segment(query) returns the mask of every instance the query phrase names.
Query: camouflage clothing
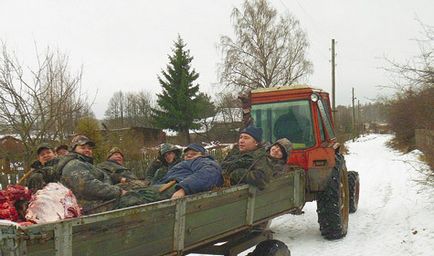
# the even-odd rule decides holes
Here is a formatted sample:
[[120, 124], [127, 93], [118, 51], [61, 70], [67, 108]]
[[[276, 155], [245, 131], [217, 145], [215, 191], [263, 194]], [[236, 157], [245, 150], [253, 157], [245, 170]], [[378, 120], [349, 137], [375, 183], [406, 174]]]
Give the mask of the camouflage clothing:
[[[115, 202], [119, 198], [122, 190], [117, 186], [112, 185], [111, 178], [103, 171], [93, 165], [93, 159], [76, 153], [71, 153], [66, 157], [71, 156], [75, 158], [69, 161], [68, 161], [60, 171], [62, 173], [61, 178], [61, 183], [72, 190], [78, 201], [78, 202], [85, 212], [103, 203], [111, 200]], [[113, 204], [109, 204], [104, 207], [98, 208], [98, 212], [108, 210], [114, 207], [114, 203]]]
[[52, 182], [58, 182], [60, 179], [59, 175], [56, 174], [55, 170], [55, 166], [58, 162], [59, 160], [58, 158], [54, 158], [43, 165], [38, 161], [39, 165], [31, 165], [38, 168], [34, 169], [33, 169], [32, 173], [28, 179], [26, 185], [32, 192], [33, 193], [43, 188], [47, 183]]
[[98, 168], [105, 171], [107, 175], [109, 175], [111, 178], [113, 184], [117, 184], [120, 183], [122, 178], [126, 178], [126, 181], [136, 180], [137, 178], [131, 171], [131, 170], [117, 163], [116, 161], [112, 160], [107, 160], [97, 165], [97, 169]]
[[235, 147], [226, 157], [221, 164], [223, 171], [224, 176], [230, 179], [230, 183], [233, 185], [245, 183], [253, 185], [257, 187], [262, 190], [270, 180], [272, 176], [273, 168], [272, 164], [267, 160], [267, 153], [264, 147], [260, 146], [257, 150], [241, 153], [238, 148], [239, 147]]
[[121, 197], [118, 204], [115, 209], [118, 209], [136, 205], [144, 204], [170, 198], [171, 194], [165, 193], [166, 192], [161, 193], [158, 191], [160, 187], [159, 185], [155, 186], [152, 186], [147, 188], [139, 189], [127, 192], [126, 194]]
[[[171, 167], [172, 167], [178, 163], [181, 162], [181, 149], [180, 149], [175, 146], [167, 143], [162, 145], [160, 149], [158, 158], [152, 162], [146, 171], [146, 180], [150, 181], [153, 184], [158, 183], [158, 181], [162, 179], [167, 173]], [[164, 154], [171, 151], [175, 152], [175, 158], [173, 162], [169, 164], [170, 163], [167, 163], [164, 157]]]

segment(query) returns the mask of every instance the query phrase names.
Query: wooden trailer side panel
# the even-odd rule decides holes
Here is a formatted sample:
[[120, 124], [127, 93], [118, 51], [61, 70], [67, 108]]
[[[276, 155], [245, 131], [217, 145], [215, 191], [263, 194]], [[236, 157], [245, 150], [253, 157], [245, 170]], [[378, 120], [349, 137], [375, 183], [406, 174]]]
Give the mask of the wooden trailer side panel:
[[51, 223], [34, 225], [26, 227], [0, 225], [0, 234], [1, 256], [6, 255], [11, 256], [24, 255], [37, 256], [54, 255], [58, 256], [87, 255], [105, 256], [110, 255], [164, 255], [181, 253], [224, 238], [285, 213], [304, 204], [304, 171], [296, 171], [271, 182], [265, 190], [259, 191], [253, 186], [244, 185], [218, 191], [204, 193], [175, 200], [167, 200], [146, 205], [137, 206], [78, 218]]
[[111, 255], [154, 255], [171, 251], [171, 246], [166, 245], [173, 245], [173, 231], [175, 223], [175, 207], [169, 207], [156, 210], [144, 212], [140, 212], [133, 214], [98, 222], [76, 226], [73, 229], [72, 251], [74, 255], [80, 255], [87, 256], [100, 255], [104, 256]]
[[248, 193], [247, 194], [248, 188], [246, 187], [245, 189], [222, 195], [218, 197], [210, 199], [206, 199], [206, 198], [188, 202], [187, 206], [185, 228], [185, 248], [201, 241], [229, 231], [235, 228], [245, 225], [246, 212]]

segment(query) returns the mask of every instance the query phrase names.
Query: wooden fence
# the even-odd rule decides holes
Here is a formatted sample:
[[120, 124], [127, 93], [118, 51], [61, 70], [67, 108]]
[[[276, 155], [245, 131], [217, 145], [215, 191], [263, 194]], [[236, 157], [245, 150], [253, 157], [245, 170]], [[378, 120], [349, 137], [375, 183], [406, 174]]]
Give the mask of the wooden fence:
[[8, 184], [16, 184], [20, 178], [24, 175], [24, 170], [22, 166], [22, 163], [14, 163], [9, 161], [5, 159], [1, 159], [0, 174], [0, 189], [5, 189]]

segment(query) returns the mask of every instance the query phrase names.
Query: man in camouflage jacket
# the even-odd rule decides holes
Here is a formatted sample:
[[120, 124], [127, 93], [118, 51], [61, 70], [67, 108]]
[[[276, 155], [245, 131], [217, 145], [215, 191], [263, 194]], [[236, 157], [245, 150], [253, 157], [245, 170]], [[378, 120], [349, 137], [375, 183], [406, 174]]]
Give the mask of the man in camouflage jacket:
[[128, 182], [133, 180], [137, 180], [137, 177], [132, 173], [130, 169], [124, 166], [124, 157], [123, 153], [119, 147], [113, 147], [109, 152], [107, 156], [107, 160], [97, 165], [98, 168], [104, 170], [111, 178], [113, 184], [123, 183]]
[[[113, 209], [120, 196], [126, 193], [126, 191], [117, 186], [112, 185], [111, 178], [105, 172], [93, 165], [93, 147], [96, 145], [85, 136], [81, 135], [78, 135], [73, 138], [71, 147], [73, 151], [58, 162], [57, 169], [60, 174], [61, 172], [61, 183], [72, 190], [84, 212], [89, 212], [94, 213]], [[111, 204], [103, 205], [108, 201], [114, 202]], [[98, 206], [104, 205], [104, 207], [100, 207]]]
[[157, 183], [166, 175], [170, 168], [171, 168], [181, 161], [181, 149], [169, 143], [165, 143], [160, 146], [159, 155], [150, 165], [146, 171], [146, 180], [150, 181], [153, 185]]
[[262, 129], [253, 126], [249, 126], [241, 131], [238, 143], [238, 147], [233, 149], [223, 161], [221, 165], [225, 179], [225, 184], [227, 185], [229, 179], [231, 185], [242, 184], [250, 184], [255, 186], [262, 190], [271, 179], [273, 171], [273, 167], [267, 159], [267, 152], [261, 143], [262, 139]]
[[55, 182], [59, 181], [59, 176], [55, 175], [54, 170], [54, 166], [58, 163], [58, 158], [56, 158], [52, 147], [48, 144], [45, 143], [40, 145], [37, 149], [37, 160], [31, 166], [32, 169], [30, 170], [32, 173], [28, 179], [26, 185], [34, 193], [39, 190], [43, 188], [47, 183], [51, 182]]

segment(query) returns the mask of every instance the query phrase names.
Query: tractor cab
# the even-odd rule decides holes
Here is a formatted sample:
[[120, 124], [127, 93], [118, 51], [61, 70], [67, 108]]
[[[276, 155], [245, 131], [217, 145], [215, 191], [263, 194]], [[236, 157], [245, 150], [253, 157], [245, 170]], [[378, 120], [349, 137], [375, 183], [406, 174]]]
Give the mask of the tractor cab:
[[337, 146], [334, 130], [333, 129], [334, 125], [331, 117], [332, 115], [329, 100], [329, 94], [323, 91], [306, 86], [284, 86], [278, 87], [253, 90], [250, 95], [251, 115], [254, 121], [255, 125], [262, 128], [264, 133], [263, 136], [266, 141], [273, 142], [281, 138], [287, 138], [293, 143], [293, 148], [288, 163], [300, 166], [306, 171], [311, 179], [310, 186], [311, 191], [315, 191], [322, 190], [326, 180], [330, 174], [329, 170], [335, 166], [335, 153]]

